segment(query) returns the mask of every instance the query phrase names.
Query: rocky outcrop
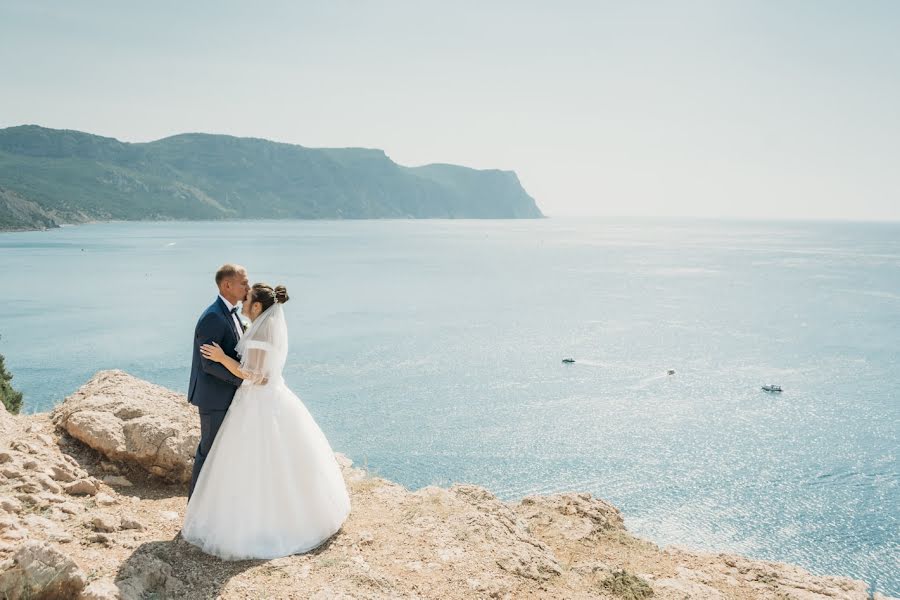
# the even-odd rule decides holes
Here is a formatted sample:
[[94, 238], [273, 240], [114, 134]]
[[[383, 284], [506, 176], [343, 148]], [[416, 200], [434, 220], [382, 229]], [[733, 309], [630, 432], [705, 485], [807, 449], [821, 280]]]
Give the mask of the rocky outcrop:
[[[112, 460], [138, 465], [155, 475], [177, 482], [189, 482], [195, 453], [200, 433], [196, 413], [187, 402], [185, 396], [133, 377], [122, 371], [101, 371], [53, 411], [51, 417], [56, 425], [73, 437]], [[80, 493], [93, 493], [82, 485]]]
[[165, 598], [169, 597], [182, 596], [185, 590], [184, 583], [174, 576], [172, 565], [156, 557], [147, 555], [137, 555], [121, 572], [116, 584], [123, 598], [142, 598], [152, 594], [156, 596]]
[[[12, 416], [0, 411], [0, 598], [77, 598], [81, 600], [136, 600], [142, 598], [251, 598], [476, 599], [480, 598], [577, 600], [651, 597], [655, 600], [728, 599], [868, 600], [865, 583], [847, 578], [816, 576], [796, 566], [678, 548], [660, 548], [627, 532], [617, 508], [586, 493], [531, 496], [515, 503], [504, 502], [477, 485], [429, 486], [415, 491], [365, 473], [337, 454], [351, 496], [352, 512], [340, 531], [314, 552], [267, 561], [220, 561], [182, 540], [179, 533], [186, 506], [186, 486], [146, 474], [156, 462], [141, 461], [121, 448], [144, 448], [163, 431], [187, 427], [187, 419], [170, 405], [184, 398], [119, 372], [100, 373], [54, 412], [53, 422], [47, 414]], [[71, 438], [66, 423], [115, 423], [76, 416], [82, 412], [103, 413], [105, 406], [119, 423], [102, 428], [71, 427], [96, 443], [90, 447]], [[142, 418], [144, 425], [120, 436], [103, 434]], [[152, 402], [166, 402], [158, 412], [144, 408]], [[139, 409], [126, 411], [134, 398]], [[105, 454], [92, 449], [116, 448]]]
[[57, 549], [45, 542], [27, 541], [15, 549], [9, 557], [0, 564], [0, 595], [11, 600], [30, 599], [62, 600], [76, 598], [85, 586], [86, 577], [73, 560]]
[[544, 536], [559, 535], [568, 540], [575, 541], [596, 539], [600, 536], [611, 531], [624, 530], [624, 522], [619, 511], [614, 506], [587, 493], [570, 493], [548, 496], [529, 496], [521, 500], [515, 507], [516, 512], [527, 522], [531, 530], [540, 533]]
[[59, 227], [58, 223], [51, 212], [44, 209], [36, 202], [27, 199], [11, 190], [0, 187], [0, 231], [19, 230], [41, 230]]

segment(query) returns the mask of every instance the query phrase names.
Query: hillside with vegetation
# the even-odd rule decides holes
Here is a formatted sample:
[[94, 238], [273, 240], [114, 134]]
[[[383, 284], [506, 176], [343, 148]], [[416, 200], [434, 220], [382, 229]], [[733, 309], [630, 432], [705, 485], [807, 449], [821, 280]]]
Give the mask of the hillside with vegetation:
[[259, 139], [205, 134], [182, 134], [147, 143], [128, 143], [87, 133], [29, 125], [0, 129], [0, 230], [39, 229], [66, 223], [111, 220], [178, 220], [268, 218], [333, 219], [406, 218], [538, 218], [543, 216], [532, 197], [523, 189], [514, 171], [482, 170], [440, 164], [409, 168], [396, 164], [381, 150], [355, 148], [317, 149]]

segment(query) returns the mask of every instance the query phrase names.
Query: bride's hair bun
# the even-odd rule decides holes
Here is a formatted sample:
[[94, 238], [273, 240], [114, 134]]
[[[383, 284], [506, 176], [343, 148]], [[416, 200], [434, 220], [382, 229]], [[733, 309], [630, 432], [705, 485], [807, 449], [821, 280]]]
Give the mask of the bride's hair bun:
[[277, 302], [282, 304], [290, 300], [285, 286], [276, 286], [275, 288], [265, 283], [257, 283], [252, 286], [250, 294], [250, 302], [260, 302], [264, 311]]

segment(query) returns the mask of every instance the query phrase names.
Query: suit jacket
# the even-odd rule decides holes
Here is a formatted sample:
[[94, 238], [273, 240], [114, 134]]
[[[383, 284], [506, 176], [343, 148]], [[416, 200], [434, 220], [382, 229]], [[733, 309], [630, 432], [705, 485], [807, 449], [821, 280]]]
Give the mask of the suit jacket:
[[242, 384], [243, 380], [230, 372], [224, 365], [204, 358], [200, 352], [200, 345], [217, 342], [227, 355], [239, 361], [235, 348], [239, 336], [230, 313], [221, 298], [217, 298], [215, 302], [204, 311], [197, 323], [194, 334], [192, 363], [188, 394], [188, 401], [201, 409], [218, 410], [227, 410], [238, 387]]

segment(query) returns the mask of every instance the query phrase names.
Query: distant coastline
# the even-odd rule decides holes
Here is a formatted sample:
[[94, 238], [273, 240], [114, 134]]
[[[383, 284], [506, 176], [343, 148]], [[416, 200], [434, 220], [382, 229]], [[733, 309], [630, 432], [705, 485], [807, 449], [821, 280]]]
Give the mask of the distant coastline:
[[359, 148], [316, 149], [259, 139], [195, 133], [182, 134], [148, 143], [127, 143], [78, 131], [47, 129], [33, 124], [0, 129], [0, 231], [45, 230], [68, 224], [113, 221], [177, 221], [255, 219], [357, 220], [362, 219], [526, 219], [544, 217], [533, 198], [523, 188], [515, 172], [494, 169], [480, 170], [443, 163], [408, 168], [394, 163], [382, 150]]
[[[0, 226], [0, 233], [48, 232], [63, 228], [87, 225], [123, 223], [219, 223], [273, 221], [404, 221], [429, 220], [435, 221], [443, 219], [438, 217], [418, 218], [378, 217], [356, 218], [297, 218], [245, 217], [239, 218], [206, 219], [139, 219], [135, 220], [123, 219], [96, 219], [75, 223], [56, 223], [46, 226], [24, 226], [10, 227]], [[443, 220], [461, 221], [470, 220], [509, 220], [502, 217], [488, 218], [480, 218], [455, 217]], [[553, 218], [542, 214], [538, 219], [548, 219]]]

